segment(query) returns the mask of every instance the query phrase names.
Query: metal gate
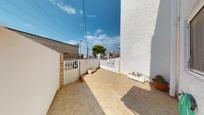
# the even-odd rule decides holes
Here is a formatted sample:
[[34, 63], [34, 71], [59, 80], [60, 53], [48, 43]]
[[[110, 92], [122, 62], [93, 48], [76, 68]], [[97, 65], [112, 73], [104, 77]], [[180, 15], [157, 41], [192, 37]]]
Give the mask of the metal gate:
[[64, 76], [64, 85], [68, 84], [77, 80], [80, 78], [80, 70], [79, 69], [80, 65], [78, 64], [80, 64], [78, 60], [71, 60], [67, 61], [64, 61], [64, 67], [65, 65], [64, 69], [64, 73], [65, 71]]

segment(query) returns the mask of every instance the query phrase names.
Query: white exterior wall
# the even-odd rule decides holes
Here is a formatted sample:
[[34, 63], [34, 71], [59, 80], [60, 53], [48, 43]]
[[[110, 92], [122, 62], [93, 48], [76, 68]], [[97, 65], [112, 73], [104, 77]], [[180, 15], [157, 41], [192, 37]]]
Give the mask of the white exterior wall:
[[151, 77], [159, 74], [163, 75], [168, 82], [170, 79], [170, 50], [171, 28], [171, 0], [121, 0], [121, 73], [137, 72], [142, 73], [146, 75]]
[[183, 91], [189, 93], [193, 95], [198, 105], [198, 109], [196, 113], [196, 115], [204, 115], [204, 76], [200, 76], [195, 74], [190, 73], [187, 67], [187, 63], [188, 59], [187, 52], [188, 47], [187, 42], [188, 37], [187, 36], [187, 20], [192, 13], [193, 15], [193, 11], [198, 10], [199, 4], [199, 2], [197, 1], [200, 1], [204, 3], [204, 0], [185, 0], [181, 0], [181, 11], [180, 32], [181, 30], [180, 39], [180, 70], [179, 87], [179, 91]]
[[45, 115], [55, 95], [55, 94], [59, 87], [59, 67], [60, 55], [56, 52], [26, 38], [11, 31], [4, 28], [0, 27], [0, 114], [3, 115]]

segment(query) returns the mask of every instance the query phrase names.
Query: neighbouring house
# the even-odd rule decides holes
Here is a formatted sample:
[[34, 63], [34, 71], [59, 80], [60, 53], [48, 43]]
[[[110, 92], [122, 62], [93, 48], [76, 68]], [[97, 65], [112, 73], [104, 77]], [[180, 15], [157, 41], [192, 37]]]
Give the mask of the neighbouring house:
[[136, 72], [141, 73], [146, 75], [149, 82], [155, 75], [160, 74], [164, 76], [166, 80], [170, 83], [170, 89], [169, 94], [174, 97], [176, 93], [182, 92], [190, 93], [195, 99], [198, 105], [196, 112], [197, 115], [204, 115], [204, 62], [203, 64], [204, 56], [204, 30], [204, 0], [121, 0], [121, 49], [120, 72], [123, 73]]
[[64, 60], [74, 59], [78, 59], [79, 57], [79, 47], [78, 45], [74, 45], [70, 44], [55, 40], [40, 36], [32, 34], [25, 32], [24, 32], [17, 30], [9, 28], [6, 28], [13, 31], [34, 41], [39, 43], [52, 49], [62, 54], [63, 54]]

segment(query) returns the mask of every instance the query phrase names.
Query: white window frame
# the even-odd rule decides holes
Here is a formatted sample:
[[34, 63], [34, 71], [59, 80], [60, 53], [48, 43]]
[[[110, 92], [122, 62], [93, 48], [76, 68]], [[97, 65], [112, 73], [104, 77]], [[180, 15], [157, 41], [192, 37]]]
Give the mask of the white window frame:
[[190, 23], [193, 19], [199, 12], [204, 6], [204, 0], [200, 0], [196, 5], [192, 11], [190, 15], [187, 19], [187, 26], [186, 24], [187, 32], [186, 30], [187, 41], [185, 45], [186, 45], [186, 49], [187, 49], [185, 57], [186, 56], [188, 58], [184, 59], [186, 60], [184, 65], [185, 67], [185, 69], [187, 72], [188, 73], [201, 79], [204, 80], [204, 72], [201, 72], [197, 70], [190, 68]]

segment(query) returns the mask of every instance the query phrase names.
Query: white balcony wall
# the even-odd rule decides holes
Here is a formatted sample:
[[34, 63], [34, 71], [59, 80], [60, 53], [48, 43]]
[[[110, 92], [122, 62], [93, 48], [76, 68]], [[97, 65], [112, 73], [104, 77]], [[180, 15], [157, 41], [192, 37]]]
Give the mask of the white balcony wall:
[[116, 58], [112, 59], [101, 59], [100, 62], [100, 68], [102, 68], [116, 73], [120, 73], [120, 58]]
[[55, 95], [55, 94], [59, 87], [59, 70], [60, 55], [56, 52], [50, 49], [22, 36], [4, 28], [0, 27], [0, 115], [45, 115]]
[[98, 68], [100, 65], [100, 63], [99, 59], [81, 59], [79, 60], [80, 62], [80, 75], [82, 75], [88, 72], [88, 69], [93, 68]]
[[163, 75], [167, 81], [170, 81], [170, 51], [171, 29], [171, 0], [121, 0], [121, 73], [138, 72], [144, 74], [149, 77], [149, 79], [158, 74]]

